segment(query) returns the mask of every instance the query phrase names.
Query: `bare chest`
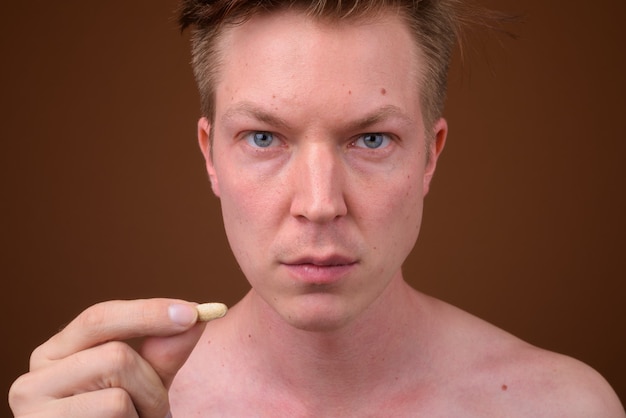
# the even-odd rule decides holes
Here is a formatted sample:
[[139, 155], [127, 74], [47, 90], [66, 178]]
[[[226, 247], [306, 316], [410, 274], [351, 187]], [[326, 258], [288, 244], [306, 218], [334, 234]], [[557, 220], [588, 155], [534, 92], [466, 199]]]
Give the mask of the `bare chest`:
[[491, 387], [471, 385], [465, 390], [440, 383], [407, 389], [403, 389], [390, 384], [380, 390], [364, 393], [359, 398], [345, 399], [303, 399], [293, 395], [288, 389], [280, 389], [265, 382], [260, 382], [254, 379], [234, 381], [211, 379], [205, 379], [203, 384], [188, 381], [178, 383], [170, 394], [173, 415], [188, 417], [280, 417], [284, 416], [304, 418], [326, 416], [377, 417], [448, 417], [453, 416], [474, 417], [497, 416], [525, 416], [520, 409], [514, 393], [504, 389], [502, 385]]

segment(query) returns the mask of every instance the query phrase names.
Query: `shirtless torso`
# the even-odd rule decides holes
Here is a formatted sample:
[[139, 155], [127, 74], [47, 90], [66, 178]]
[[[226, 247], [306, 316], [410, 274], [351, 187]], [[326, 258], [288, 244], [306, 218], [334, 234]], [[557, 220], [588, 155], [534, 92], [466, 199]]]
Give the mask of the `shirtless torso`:
[[[364, 346], [356, 338], [318, 335], [302, 335], [302, 345], [292, 346], [280, 339], [279, 332], [268, 327], [264, 329], [259, 322], [249, 323], [254, 296], [250, 294], [224, 318], [209, 324], [198, 345], [175, 380], [170, 394], [174, 416], [284, 416], [297, 417], [348, 416], [501, 417], [566, 417], [619, 416], [619, 402], [601, 376], [592, 369], [577, 360], [537, 348], [471, 315], [441, 301], [411, 290], [406, 285], [407, 299], [413, 313], [405, 317], [397, 335], [380, 335]], [[299, 364], [296, 360], [300, 351], [307, 357]]]

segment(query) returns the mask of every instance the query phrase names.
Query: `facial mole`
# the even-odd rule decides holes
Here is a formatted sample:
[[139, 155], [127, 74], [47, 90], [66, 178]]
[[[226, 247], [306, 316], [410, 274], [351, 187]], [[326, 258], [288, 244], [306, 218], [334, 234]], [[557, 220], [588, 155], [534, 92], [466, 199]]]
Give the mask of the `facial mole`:
[[386, 91], [387, 92], [385, 88], [381, 88], [381, 93], [382, 95], [386, 95]]
[[352, 94], [351, 90], [348, 90], [348, 94], [351, 95]]
[[503, 391], [506, 391], [508, 388], [509, 387], [505, 384], [503, 384], [501, 388]]

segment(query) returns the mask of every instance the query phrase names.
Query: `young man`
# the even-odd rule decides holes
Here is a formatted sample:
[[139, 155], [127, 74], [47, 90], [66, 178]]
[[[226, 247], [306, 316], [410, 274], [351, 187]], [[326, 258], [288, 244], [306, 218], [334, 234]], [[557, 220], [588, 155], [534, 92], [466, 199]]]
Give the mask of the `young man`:
[[[122, 417], [207, 416], [423, 416], [624, 417], [624, 411], [610, 387], [596, 372], [575, 360], [535, 348], [462, 311], [411, 289], [403, 280], [401, 266], [418, 237], [423, 203], [448, 131], [441, 114], [447, 65], [454, 35], [455, 11], [447, 1], [339, 3], [268, 4], [243, 0], [239, 2], [185, 2], [182, 23], [194, 25], [194, 67], [203, 98], [203, 116], [198, 125], [198, 135], [213, 190], [220, 199], [229, 243], [253, 289], [223, 318], [203, 327], [197, 324], [193, 304], [175, 300], [113, 301], [93, 306], [33, 353], [30, 372], [16, 382], [9, 397], [16, 416]], [[136, 353], [123, 341], [145, 336], [144, 346]]]

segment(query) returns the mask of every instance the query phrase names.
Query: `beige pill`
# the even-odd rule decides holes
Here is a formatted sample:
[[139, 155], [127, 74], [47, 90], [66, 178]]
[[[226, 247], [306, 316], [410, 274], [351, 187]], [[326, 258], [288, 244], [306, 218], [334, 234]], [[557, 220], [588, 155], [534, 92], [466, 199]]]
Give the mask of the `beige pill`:
[[196, 306], [198, 313], [198, 321], [205, 322], [213, 320], [219, 318], [223, 317], [226, 313], [228, 309], [226, 305], [222, 303], [204, 303]]

